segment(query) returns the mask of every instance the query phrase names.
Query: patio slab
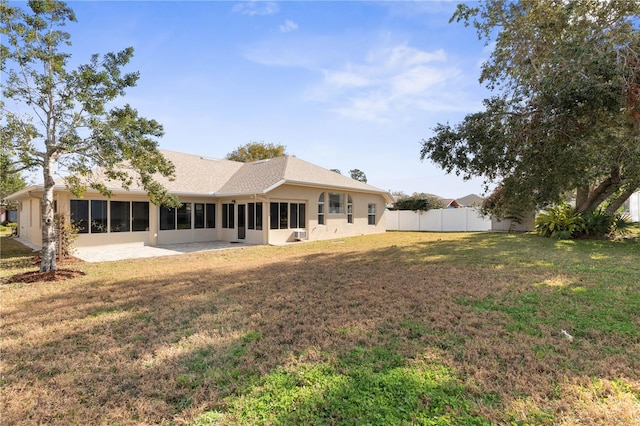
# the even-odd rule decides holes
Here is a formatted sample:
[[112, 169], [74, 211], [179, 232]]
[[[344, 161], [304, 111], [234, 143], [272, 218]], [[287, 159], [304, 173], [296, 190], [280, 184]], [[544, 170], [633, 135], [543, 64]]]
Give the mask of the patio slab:
[[[146, 246], [139, 244], [111, 245], [96, 247], [76, 247], [73, 254], [77, 258], [90, 263], [97, 262], [114, 261], [130, 259], [177, 255], [189, 253], [219, 250], [225, 250], [235, 248], [246, 247], [248, 244], [242, 243], [219, 241], [213, 241], [209, 242], [200, 242], [173, 244], [157, 246]], [[15, 238], [22, 243], [38, 252], [41, 248], [30, 243], [20, 238]]]

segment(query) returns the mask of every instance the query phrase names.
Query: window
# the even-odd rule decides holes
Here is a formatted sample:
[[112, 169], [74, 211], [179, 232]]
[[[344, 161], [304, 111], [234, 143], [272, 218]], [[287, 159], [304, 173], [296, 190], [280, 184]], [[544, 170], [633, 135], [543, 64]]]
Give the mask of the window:
[[211, 204], [207, 203], [205, 207], [206, 207], [206, 228], [215, 228], [216, 216], [216, 208], [215, 204]]
[[234, 226], [235, 204], [229, 203], [230, 204], [224, 203], [222, 206], [222, 228], [232, 229], [236, 226]]
[[130, 227], [130, 202], [114, 201], [110, 201], [110, 232], [128, 232]]
[[247, 224], [247, 228], [251, 230], [255, 229], [255, 203], [248, 203], [248, 211]]
[[70, 200], [70, 206], [71, 220], [79, 229], [79, 233], [100, 233], [113, 232], [148, 231], [149, 223], [149, 202], [143, 202], [115, 201], [97, 200]]
[[302, 203], [299, 204], [295, 203], [290, 203], [290, 220], [291, 228], [304, 228], [306, 225], [306, 214], [305, 216], [306, 205]]
[[192, 211], [192, 203], [183, 203], [180, 208], [176, 209], [163, 206], [160, 207], [160, 230], [180, 230], [191, 229]]
[[160, 230], [175, 230], [175, 209], [163, 206], [160, 206]]
[[288, 203], [279, 203], [279, 229], [288, 229]]
[[136, 232], [139, 231], [149, 231], [149, 202], [132, 202], [132, 231]]
[[306, 227], [306, 205], [302, 203], [271, 202], [270, 205], [270, 229], [284, 229]]
[[183, 203], [181, 207], [177, 211], [177, 229], [191, 229], [191, 219], [192, 203]]
[[275, 203], [274, 202], [270, 203], [270, 229], [279, 229], [279, 203]]
[[78, 233], [88, 233], [89, 231], [88, 227], [89, 215], [89, 204], [88, 200], [70, 200], [70, 219], [78, 229]]
[[344, 214], [344, 194], [336, 193], [329, 193], [329, 214]]
[[347, 202], [347, 221], [349, 224], [353, 224], [353, 203], [351, 195], [348, 195]]
[[194, 228], [197, 229], [201, 229], [205, 227], [205, 204], [201, 203], [195, 203], [194, 206]]
[[255, 218], [255, 229], [258, 230], [262, 230], [263, 228], [263, 204], [261, 203], [256, 203]]
[[318, 223], [319, 225], [323, 225], [325, 224], [324, 215], [324, 206], [325, 194], [321, 193], [318, 200]]
[[248, 203], [248, 229], [255, 230], [262, 230], [262, 203]]
[[103, 233], [107, 232], [107, 200], [91, 200], [91, 229], [90, 233]]
[[376, 225], [376, 205], [374, 204], [368, 204], [368, 225]]

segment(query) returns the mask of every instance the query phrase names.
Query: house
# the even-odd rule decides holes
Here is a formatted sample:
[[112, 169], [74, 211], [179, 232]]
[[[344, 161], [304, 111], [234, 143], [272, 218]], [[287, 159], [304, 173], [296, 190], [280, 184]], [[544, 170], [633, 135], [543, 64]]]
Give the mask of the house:
[[445, 206], [444, 208], [450, 209], [455, 208], [459, 208], [460, 206], [456, 200], [454, 199], [440, 198], [441, 202], [442, 201]]
[[460, 207], [481, 207], [483, 203], [484, 199], [484, 198], [476, 194], [469, 194], [469, 195], [456, 199], [457, 202]]
[[[215, 241], [245, 242], [251, 244], [279, 244], [301, 240], [320, 240], [385, 232], [385, 204], [391, 201], [391, 195], [385, 191], [291, 156], [281, 157], [249, 163], [243, 163], [163, 150], [163, 155], [175, 165], [175, 181], [161, 177], [157, 180], [180, 199], [182, 206], [176, 209], [153, 205], [140, 187], [131, 187], [127, 190], [112, 182], [103, 182], [112, 192], [111, 198], [106, 198], [96, 191], [88, 190], [82, 198], [77, 198], [66, 189], [63, 181], [57, 181], [54, 191], [55, 209], [66, 214], [81, 230], [75, 243], [77, 247], [116, 244], [137, 244], [153, 246], [176, 243]], [[43, 193], [43, 185], [35, 185], [7, 197], [19, 203], [18, 212], [19, 235], [33, 244], [42, 245], [40, 203]]]

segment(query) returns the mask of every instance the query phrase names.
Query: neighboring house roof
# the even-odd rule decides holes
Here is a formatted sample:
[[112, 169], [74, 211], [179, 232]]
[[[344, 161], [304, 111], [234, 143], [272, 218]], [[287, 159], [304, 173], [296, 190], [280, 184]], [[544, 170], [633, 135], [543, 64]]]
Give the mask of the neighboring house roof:
[[454, 199], [449, 199], [441, 198], [442, 202], [444, 203], [446, 208], [452, 207], [450, 208], [456, 208], [460, 207], [456, 200]]
[[[155, 177], [169, 192], [179, 194], [194, 194], [224, 196], [233, 196], [259, 194], [265, 194], [282, 184], [291, 184], [358, 191], [382, 194], [388, 202], [391, 198], [390, 194], [380, 189], [291, 156], [287, 156], [247, 163], [216, 159], [171, 151], [161, 150], [162, 154], [175, 165], [175, 179], [172, 181], [162, 176]], [[110, 190], [118, 192], [123, 190], [119, 182], [105, 181], [104, 183]], [[11, 196], [15, 198], [24, 193], [37, 188], [42, 188], [42, 184], [30, 187]], [[143, 189], [135, 183], [128, 189], [133, 192], [138, 192]], [[56, 183], [56, 189], [64, 189], [64, 181], [60, 178]], [[100, 177], [99, 170], [93, 175]]]
[[459, 198], [456, 200], [460, 206], [464, 207], [481, 206], [484, 200], [484, 198], [478, 195], [474, 194], [469, 194], [469, 195]]

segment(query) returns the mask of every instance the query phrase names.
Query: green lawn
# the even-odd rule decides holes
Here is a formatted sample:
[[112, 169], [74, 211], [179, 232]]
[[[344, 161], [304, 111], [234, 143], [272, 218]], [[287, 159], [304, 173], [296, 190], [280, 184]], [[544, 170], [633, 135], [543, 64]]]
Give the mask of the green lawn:
[[[617, 241], [557, 241], [526, 234], [392, 232], [378, 235], [278, 247], [256, 246], [225, 251], [97, 264], [71, 264], [87, 275], [63, 282], [1, 285], [2, 389], [0, 412], [9, 424], [126, 424], [271, 425], [316, 424], [357, 425], [421, 424], [428, 425], [551, 424], [631, 425], [640, 423], [640, 238]], [[3, 236], [0, 279], [31, 269], [29, 255]], [[562, 328], [573, 336], [573, 342], [561, 335]]]

